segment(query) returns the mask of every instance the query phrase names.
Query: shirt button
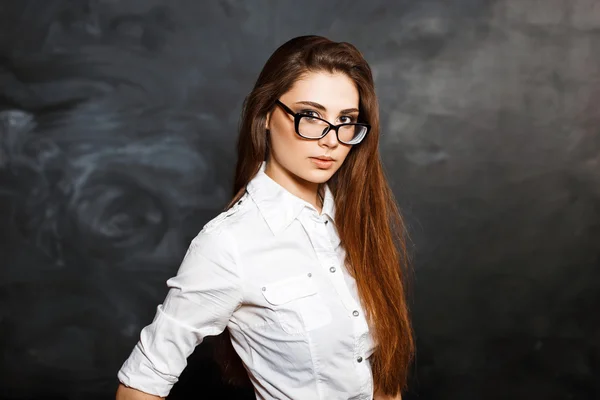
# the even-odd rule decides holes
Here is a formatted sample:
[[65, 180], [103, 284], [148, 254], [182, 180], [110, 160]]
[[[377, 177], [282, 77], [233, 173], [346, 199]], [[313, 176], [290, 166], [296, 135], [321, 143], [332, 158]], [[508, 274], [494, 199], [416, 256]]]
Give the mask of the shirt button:
[[329, 267], [331, 268], [329, 269], [331, 273], [334, 273], [336, 270], [336, 268], [332, 266], [333, 267]]
[[328, 220], [325, 220], [325, 224], [328, 224]]
[[261, 289], [262, 291], [266, 291], [266, 287], [262, 287]]
[[312, 277], [312, 273], [308, 273], [308, 277]]
[[352, 314], [356, 317], [360, 314], [359, 313], [357, 310], [354, 310]]
[[359, 356], [357, 359], [357, 363], [358, 361], [359, 363], [363, 361], [363, 358]]

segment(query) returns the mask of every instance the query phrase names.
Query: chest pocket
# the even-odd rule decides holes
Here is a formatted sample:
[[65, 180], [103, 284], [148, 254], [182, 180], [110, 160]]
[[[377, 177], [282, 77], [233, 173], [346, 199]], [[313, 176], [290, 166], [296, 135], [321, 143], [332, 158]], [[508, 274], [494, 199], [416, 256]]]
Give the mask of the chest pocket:
[[324, 326], [330, 323], [332, 319], [331, 313], [312, 278], [309, 274], [302, 274], [265, 284], [262, 289], [262, 293], [267, 302], [274, 306], [273, 309], [282, 328], [286, 333], [295, 334], [310, 331]]

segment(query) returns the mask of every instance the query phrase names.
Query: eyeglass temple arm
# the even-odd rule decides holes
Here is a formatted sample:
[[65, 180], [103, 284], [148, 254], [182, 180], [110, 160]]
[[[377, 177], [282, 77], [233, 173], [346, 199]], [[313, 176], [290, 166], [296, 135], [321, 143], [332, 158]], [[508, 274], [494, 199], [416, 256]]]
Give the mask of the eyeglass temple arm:
[[276, 103], [280, 105], [287, 113], [293, 116], [296, 116], [296, 113], [294, 112], [288, 107], [280, 101], [278, 100], [276, 100]]

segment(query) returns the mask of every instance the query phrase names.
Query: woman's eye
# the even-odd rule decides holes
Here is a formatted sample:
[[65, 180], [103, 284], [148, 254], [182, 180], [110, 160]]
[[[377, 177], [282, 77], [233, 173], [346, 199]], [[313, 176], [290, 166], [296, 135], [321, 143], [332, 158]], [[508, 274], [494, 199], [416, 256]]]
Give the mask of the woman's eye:
[[304, 110], [300, 111], [300, 114], [307, 115], [313, 117], [319, 117], [318, 113], [313, 110]]
[[340, 122], [343, 123], [351, 123], [355, 122], [355, 118], [354, 118], [350, 116], [343, 116], [341, 117], [340, 118]]

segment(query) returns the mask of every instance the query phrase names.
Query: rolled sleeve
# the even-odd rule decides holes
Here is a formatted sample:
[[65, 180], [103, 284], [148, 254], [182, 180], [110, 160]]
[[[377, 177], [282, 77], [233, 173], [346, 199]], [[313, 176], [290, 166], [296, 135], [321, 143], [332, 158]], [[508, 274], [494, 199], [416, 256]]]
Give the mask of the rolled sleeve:
[[231, 235], [222, 230], [209, 232], [204, 230], [194, 238], [189, 247], [176, 275], [167, 281], [168, 293], [163, 303], [159, 305], [152, 323], [143, 328], [140, 334], [140, 339], [118, 373], [118, 379], [125, 385], [145, 392], [163, 397], [167, 396], [183, 370], [187, 364], [187, 358], [202, 341], [207, 336], [217, 335], [224, 331], [235, 309], [242, 303], [241, 276], [235, 243]]

